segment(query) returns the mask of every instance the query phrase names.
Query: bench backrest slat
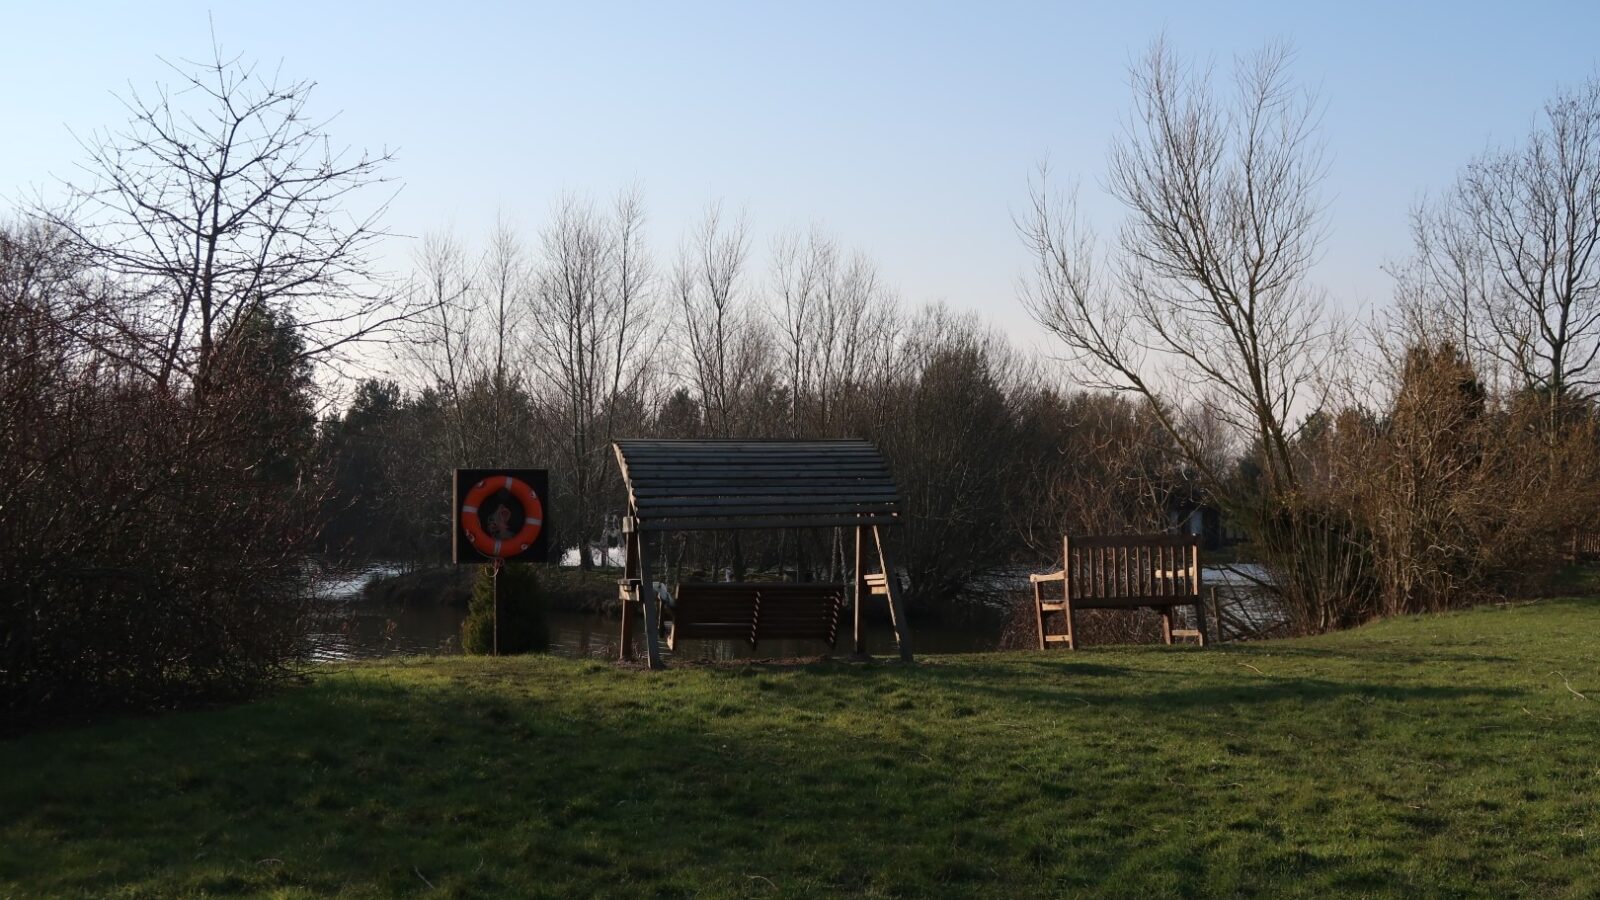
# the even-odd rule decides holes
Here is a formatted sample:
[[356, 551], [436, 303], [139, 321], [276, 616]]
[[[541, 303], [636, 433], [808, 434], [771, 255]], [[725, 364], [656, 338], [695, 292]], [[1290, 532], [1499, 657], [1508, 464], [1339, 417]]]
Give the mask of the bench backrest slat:
[[1188, 604], [1198, 600], [1202, 587], [1199, 560], [1199, 537], [1187, 535], [1135, 535], [1123, 536], [1066, 537], [1063, 550], [1064, 588], [1076, 607], [1091, 608], [1096, 606], [1119, 607]]

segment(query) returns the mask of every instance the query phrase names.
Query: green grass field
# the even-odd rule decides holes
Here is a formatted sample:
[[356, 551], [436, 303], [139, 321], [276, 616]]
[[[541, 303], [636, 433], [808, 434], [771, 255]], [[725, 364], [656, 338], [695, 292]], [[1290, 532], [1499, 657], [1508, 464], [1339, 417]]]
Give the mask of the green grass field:
[[1327, 637], [1206, 649], [1158, 647], [928, 658], [911, 669], [890, 665], [680, 667], [661, 674], [566, 659], [411, 659], [320, 670], [307, 681], [246, 705], [52, 730], [0, 742], [0, 897], [57, 896], [806, 896], [832, 893], [913, 896], [1600, 896], [1600, 601], [1565, 600], [1390, 622]]

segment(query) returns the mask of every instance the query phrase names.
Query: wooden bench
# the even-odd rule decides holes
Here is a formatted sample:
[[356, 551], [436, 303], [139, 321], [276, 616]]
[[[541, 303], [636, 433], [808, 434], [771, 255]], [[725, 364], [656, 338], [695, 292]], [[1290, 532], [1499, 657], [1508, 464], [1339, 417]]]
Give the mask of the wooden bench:
[[669, 650], [676, 650], [680, 639], [747, 640], [753, 648], [762, 640], [819, 640], [835, 646], [845, 595], [845, 585], [834, 583], [756, 583], [680, 584], [670, 604], [663, 607], [663, 626]]
[[[1083, 609], [1154, 609], [1162, 615], [1164, 642], [1172, 645], [1174, 637], [1195, 638], [1202, 646], [1206, 643], [1198, 536], [1158, 535], [1064, 538], [1062, 571], [1031, 576], [1040, 650], [1052, 644], [1062, 644], [1076, 650], [1075, 613]], [[1182, 606], [1194, 606], [1196, 629], [1174, 629], [1173, 609]], [[1061, 612], [1065, 621], [1065, 632], [1048, 633], [1045, 626], [1045, 613]], [[1061, 584], [1061, 599], [1046, 598], [1045, 585]]]
[[1600, 532], [1574, 530], [1571, 535], [1568, 559], [1573, 563], [1593, 562], [1600, 559]]

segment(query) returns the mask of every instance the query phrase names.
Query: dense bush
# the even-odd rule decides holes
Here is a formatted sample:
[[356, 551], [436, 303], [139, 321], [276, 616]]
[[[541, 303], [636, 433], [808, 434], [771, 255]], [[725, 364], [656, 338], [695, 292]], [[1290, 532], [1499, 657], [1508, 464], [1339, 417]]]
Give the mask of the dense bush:
[[549, 648], [550, 636], [547, 599], [543, 596], [535, 568], [531, 565], [511, 563], [506, 565], [498, 576], [499, 610], [498, 628], [495, 619], [495, 576], [492, 566], [480, 566], [474, 579], [468, 614], [461, 627], [461, 644], [466, 653], [481, 655], [493, 653], [498, 639], [498, 653], [505, 654], [543, 652]]
[[83, 142], [86, 159], [60, 197], [32, 207], [23, 226], [0, 230], [0, 702], [7, 719], [109, 706], [149, 706], [256, 689], [299, 657], [307, 630], [306, 552], [313, 547], [322, 480], [314, 471], [313, 367], [405, 317], [405, 297], [378, 287], [371, 255], [384, 232], [373, 209], [362, 211], [364, 188], [380, 182], [386, 157], [339, 151], [306, 105], [313, 87], [216, 51], [209, 57], [172, 66], [173, 85], [122, 97], [127, 122], [99, 129]]
[[309, 374], [300, 357], [293, 327], [258, 312], [228, 326], [211, 357], [207, 386], [162, 390], [113, 358], [92, 352], [80, 341], [84, 294], [93, 287], [80, 272], [58, 269], [66, 257], [47, 231], [0, 232], [0, 338], [5, 364], [0, 370], [0, 709], [12, 723], [37, 715], [115, 706], [145, 707], [246, 691], [282, 670], [299, 650], [307, 611], [301, 553], [313, 529], [302, 466], [310, 447]]
[[[1354, 577], [1345, 579], [1341, 615], [1322, 627], [1352, 624], [1377, 616], [1444, 610], [1494, 597], [1551, 568], [1559, 560], [1574, 529], [1593, 529], [1600, 489], [1600, 430], [1587, 404], [1569, 403], [1561, 419], [1552, 426], [1547, 399], [1525, 393], [1492, 397], [1467, 357], [1452, 343], [1414, 343], [1396, 361], [1396, 385], [1381, 416], [1349, 410], [1314, 430], [1304, 447], [1309, 499], [1340, 523], [1323, 555], [1338, 558]], [[1302, 538], [1288, 547], [1303, 559], [1319, 544]]]

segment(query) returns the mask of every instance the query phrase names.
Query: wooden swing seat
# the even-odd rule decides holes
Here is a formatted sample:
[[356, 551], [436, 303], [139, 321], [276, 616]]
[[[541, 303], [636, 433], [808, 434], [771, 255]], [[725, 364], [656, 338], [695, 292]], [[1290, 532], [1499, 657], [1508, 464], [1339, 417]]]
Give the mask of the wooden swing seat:
[[845, 596], [844, 583], [792, 583], [743, 582], [679, 584], [671, 603], [663, 606], [662, 626], [669, 650], [677, 650], [680, 639], [747, 640], [753, 648], [762, 640], [821, 640], [832, 648], [836, 642]]

